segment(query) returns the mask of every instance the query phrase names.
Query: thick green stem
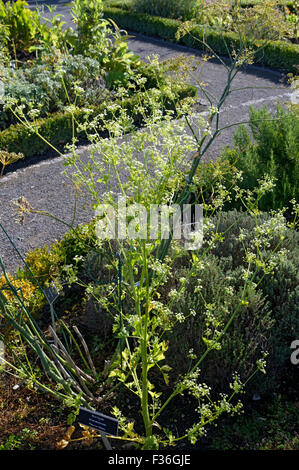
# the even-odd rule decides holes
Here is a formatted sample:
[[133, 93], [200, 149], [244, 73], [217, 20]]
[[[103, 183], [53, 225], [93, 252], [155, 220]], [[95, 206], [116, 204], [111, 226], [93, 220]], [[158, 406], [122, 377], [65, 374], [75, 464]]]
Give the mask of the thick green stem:
[[[152, 436], [152, 423], [149, 412], [149, 401], [148, 378], [148, 351], [147, 347], [149, 339], [148, 335], [149, 313], [149, 280], [146, 249], [145, 250], [145, 245], [143, 242], [143, 255], [144, 253], [143, 261], [144, 263], [143, 270], [145, 277], [146, 294], [145, 309], [143, 330], [142, 335], [140, 347], [141, 347], [142, 375], [142, 393], [141, 400], [142, 414], [144, 423], [145, 431], [146, 438]], [[140, 303], [138, 301], [139, 307], [139, 312], [141, 317]]]

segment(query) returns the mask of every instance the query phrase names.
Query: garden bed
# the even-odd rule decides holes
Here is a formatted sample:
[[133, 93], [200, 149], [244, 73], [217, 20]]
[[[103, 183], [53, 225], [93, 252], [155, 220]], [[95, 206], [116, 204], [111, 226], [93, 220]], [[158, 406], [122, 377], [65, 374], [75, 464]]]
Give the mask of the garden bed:
[[[286, 396], [290, 413], [296, 417], [298, 410], [291, 400], [297, 400], [294, 384], [295, 366], [290, 363], [290, 344], [298, 335], [298, 293], [296, 289], [298, 269], [298, 234], [295, 214], [289, 213], [289, 223], [278, 208], [295, 195], [291, 178], [297, 171], [291, 129], [295, 116], [278, 107], [276, 115], [257, 120], [253, 109], [250, 122], [257, 144], [252, 142], [242, 126], [235, 135], [235, 147], [214, 163], [201, 164], [193, 179], [193, 194], [202, 205], [208, 226], [203, 245], [194, 251], [185, 250], [180, 240], [165, 258], [163, 241], [151, 241], [145, 245], [149, 251], [142, 259], [142, 239], [118, 244], [116, 240], [101, 240], [98, 219], [72, 229], [56, 244], [30, 251], [14, 278], [5, 273], [0, 277], [1, 337], [6, 345], [7, 371], [13, 370], [17, 381], [5, 382], [11, 398], [12, 385], [21, 385], [21, 402], [30, 387], [41, 397], [41, 409], [35, 401], [24, 412], [24, 420], [46, 410], [44, 398], [50, 394], [61, 402], [61, 420], [54, 410], [46, 416], [57, 428], [48, 444], [43, 443], [43, 423], [27, 423], [34, 430], [41, 429], [41, 443], [35, 433], [32, 440], [26, 440], [27, 427], [10, 427], [3, 437], [3, 446], [61, 448], [81, 449], [84, 443], [92, 449], [103, 446], [93, 431], [79, 429], [77, 417], [81, 405], [118, 418], [123, 437], [112, 445], [120, 450], [125, 440], [132, 441], [137, 448], [156, 447], [143, 436], [143, 406], [131, 395], [132, 385], [122, 373], [134, 366], [133, 383], [139, 383], [141, 369], [137, 352], [131, 367], [128, 354], [134, 354], [145, 328], [138, 325], [142, 318], [134, 309], [134, 297], [129, 289], [142, 294], [143, 288], [140, 279], [149, 259], [161, 277], [155, 288], [149, 308], [147, 351], [156, 367], [149, 375], [151, 386], [149, 396], [155, 389], [165, 404], [171, 399], [171, 406], [160, 408], [158, 426], [153, 437], [167, 448], [177, 439], [177, 449], [230, 448], [296, 448], [298, 441], [296, 435], [292, 439], [293, 420], [286, 425], [281, 412], [280, 393]], [[168, 201], [174, 190], [180, 195], [186, 188], [186, 176], [176, 166], [167, 174], [173, 155], [177, 164], [192, 147], [190, 138], [174, 129], [172, 120], [150, 128], [150, 132], [133, 134], [129, 141], [116, 143], [107, 139], [98, 143], [107, 161], [107, 168], [91, 154], [88, 164], [93, 170], [86, 179], [86, 168], [77, 166], [74, 181], [88, 189], [96, 200], [99, 196], [110, 202], [114, 195], [96, 189], [96, 181], [110, 173], [111, 163], [125, 171], [134, 184], [126, 186], [138, 194], [142, 183], [142, 198], [159, 196]], [[195, 409], [207, 413], [201, 401], [208, 394], [213, 403], [205, 429], [208, 433], [193, 438], [199, 422]], [[238, 414], [240, 402], [231, 399], [244, 388], [245, 395], [242, 400], [247, 418], [252, 411], [252, 424], [234, 418], [234, 428], [230, 430], [231, 417], [217, 417], [225, 412]], [[285, 433], [280, 442], [273, 428], [272, 402]], [[167, 182], [148, 171], [149, 154], [152, 162], [162, 166]], [[269, 178], [282, 174], [283, 194], [279, 185], [268, 198]], [[24, 200], [19, 202], [19, 216], [29, 218], [36, 214]], [[218, 422], [225, 424], [218, 436], [213, 430], [214, 408]], [[254, 438], [268, 428], [271, 438], [260, 443]], [[203, 378], [199, 378], [195, 364], [204, 357]], [[60, 293], [53, 308], [48, 289], [55, 294], [54, 284]], [[237, 184], [239, 171], [247, 164], [241, 188]], [[235, 191], [246, 210], [232, 210], [240, 201], [232, 195]], [[266, 422], [259, 426], [256, 410], [266, 416]], [[184, 387], [185, 397], [176, 392], [178, 382]], [[177, 426], [188, 431], [179, 439]], [[136, 150], [144, 156], [136, 165]], [[251, 406], [251, 400], [263, 403], [262, 407]], [[240, 431], [239, 445], [234, 442], [234, 435]], [[166, 153], [169, 157], [168, 164], [159, 158]], [[265, 349], [268, 353], [265, 371], [263, 356]], [[248, 275], [254, 279], [254, 283], [248, 285]], [[163, 340], [157, 345], [157, 331]], [[255, 272], [248, 270], [254, 261]], [[266, 138], [272, 134], [271, 147]], [[222, 338], [218, 328], [225, 332]], [[73, 159], [66, 164], [74, 165]]]
[[[69, 228], [64, 236], [49, 247], [37, 247], [23, 256], [0, 222], [4, 235], [19, 257], [21, 266], [13, 276], [9, 274], [0, 255], [0, 342], [1, 349], [0, 424], [4, 429], [0, 437], [0, 449], [104, 449], [94, 421], [82, 428], [77, 417], [83, 408], [102, 413], [118, 422], [119, 436], [111, 430], [112, 449], [173, 450], [179, 453], [195, 449], [297, 449], [298, 392], [296, 385], [299, 328], [298, 313], [298, 107], [283, 108], [278, 104], [275, 114], [251, 108], [248, 122], [250, 133], [244, 125], [236, 129], [233, 148], [225, 148], [215, 162], [204, 162], [207, 152], [221, 131], [219, 114], [232, 89], [232, 81], [239, 69], [233, 59], [227, 67], [227, 80], [218, 101], [212, 103], [196, 128], [188, 118], [188, 106], [182, 109], [183, 119], [174, 120], [177, 101], [190, 95], [190, 88], [174, 88], [169, 95], [168, 82], [164, 81], [161, 88], [148, 87], [140, 100], [140, 90], [125, 98], [122, 90], [121, 99], [110, 115], [103, 102], [91, 108], [89, 120], [85, 118], [86, 111], [71, 105], [50, 117], [31, 119], [35, 108], [16, 111], [22, 125], [11, 124], [4, 132], [15, 131], [15, 153], [25, 141], [27, 154], [34, 145], [34, 155], [47, 149], [21, 134], [33, 125], [32, 136], [46, 135], [41, 145], [60, 146], [61, 128], [70, 140], [81, 136], [74, 131], [74, 122], [90, 139], [88, 158], [83, 160], [74, 145], [64, 159], [65, 173], [75, 190], [84, 192], [96, 213], [88, 224], [75, 226], [76, 200], [71, 223], [45, 211], [34, 208], [23, 195], [16, 202], [16, 222], [30, 224], [31, 218], [47, 216]], [[131, 84], [134, 68], [121, 37], [117, 36], [119, 48], [111, 64], [108, 48], [103, 51], [103, 64], [109, 62], [108, 75], [114, 84], [115, 75], [122, 78], [122, 89]], [[98, 29], [90, 31], [90, 8], [101, 3], [75, 0], [82, 21], [79, 30], [94, 54], [92, 38]], [[118, 138], [145, 120], [147, 132], [133, 132], [128, 140]], [[103, 139], [98, 129], [106, 126], [110, 139]], [[74, 37], [75, 44], [82, 54], [81, 43]], [[108, 124], [101, 122], [102, 116], [109, 116]], [[20, 59], [24, 60], [23, 50], [19, 47]], [[218, 432], [212, 427], [220, 424]]]
[[[160, 107], [162, 113], [175, 112], [179, 103], [196, 95], [196, 88], [188, 85], [175, 83], [159, 68], [144, 63], [136, 56], [128, 50], [126, 39], [116, 25], [101, 19], [102, 8], [100, 4], [91, 11], [84, 5], [74, 4], [72, 12], [77, 28], [76, 32], [70, 29], [63, 30], [63, 22], [61, 18], [51, 20], [49, 25], [42, 22], [41, 14], [28, 9], [26, 2], [19, 0], [13, 5], [0, 3], [0, 14], [5, 33], [1, 39], [3, 46], [3, 55], [1, 59], [2, 99], [0, 118], [0, 144], [2, 168], [1, 175], [7, 164], [15, 161], [22, 157], [26, 159], [45, 155], [51, 149], [58, 154], [64, 151], [66, 144], [78, 143], [87, 143], [89, 138], [85, 128], [93, 126], [94, 132], [104, 137], [108, 136], [114, 123], [123, 117], [129, 122], [128, 132], [143, 125], [146, 118], [152, 112], [154, 104]], [[86, 25], [92, 12], [95, 23]], [[98, 22], [102, 21], [102, 29], [98, 30]]]
[[[214, 52], [220, 55], [226, 55], [230, 52], [244, 48], [244, 37], [242, 40], [236, 33], [230, 32], [220, 32], [209, 27], [205, 26], [194, 26], [188, 34], [181, 35], [178, 39], [177, 32], [183, 23], [180, 20], [155, 16], [147, 14], [138, 13], [130, 9], [122, 9], [118, 7], [109, 6], [109, 3], [104, 9], [105, 18], [111, 18], [122, 27], [130, 31], [133, 31], [147, 35], [161, 38], [168, 41], [177, 42], [184, 45], [206, 51], [209, 53]], [[259, 40], [246, 38], [246, 46], [256, 51], [253, 61], [257, 64], [273, 68], [287, 72], [297, 73], [297, 68], [299, 61], [299, 46], [288, 41], [284, 40]]]
[[[208, 433], [196, 447], [197, 451], [216, 451], [281, 450], [298, 450], [298, 433], [297, 426], [299, 409], [298, 404], [298, 395], [290, 391], [277, 397], [269, 398], [259, 401], [247, 400], [245, 411], [245, 415], [236, 419], [223, 420], [219, 423], [217, 428], [211, 427]], [[2, 382], [2, 386], [0, 390], [0, 401], [2, 412], [0, 418], [0, 427], [2, 431], [0, 439], [0, 450], [12, 451], [16, 450], [55, 451], [62, 448], [69, 429], [68, 421], [70, 412], [67, 407], [59, 406], [50, 395], [37, 393], [21, 385], [16, 389], [19, 382], [13, 378], [8, 376]], [[65, 450], [76, 451], [96, 451], [103, 450], [103, 443], [100, 437], [82, 440], [82, 428], [76, 423], [74, 432]], [[134, 452], [134, 446], [111, 440], [114, 451], [126, 451], [128, 455]], [[179, 423], [183, 408], [186, 415], [187, 400], [180, 404], [175, 414], [172, 418], [174, 428]], [[175, 453], [179, 453], [194, 450], [188, 443], [184, 443]], [[189, 417], [192, 422], [192, 409], [190, 409]], [[128, 408], [132, 414], [133, 410], [129, 402]], [[173, 452], [174, 448], [168, 449]]]
[[[106, 129], [112, 121], [117, 120], [120, 113], [126, 111], [131, 119], [136, 128], [142, 126], [145, 111], [150, 112], [150, 104], [147, 110], [147, 104], [149, 92], [142, 91], [129, 98], [102, 104], [97, 107], [92, 107], [88, 110], [83, 109], [79, 109], [72, 112], [57, 113], [49, 116], [49, 117], [36, 120], [32, 125], [24, 124], [15, 124], [0, 132], [0, 148], [12, 152], [22, 152], [26, 158], [45, 155], [49, 150], [49, 141], [58, 151], [63, 151], [65, 145], [72, 142], [73, 138], [77, 139], [77, 143], [88, 143], [88, 138], [84, 130], [78, 132], [77, 127], [90, 120], [97, 119], [99, 133], [104, 137], [110, 136]], [[191, 98], [196, 96], [196, 87], [192, 86], [173, 86], [173, 91], [175, 88], [175, 101], [177, 105], [186, 98]], [[175, 112], [174, 100], [169, 99], [169, 94], [165, 94], [161, 93], [159, 99], [160, 105], [164, 112], [171, 110]], [[144, 107], [142, 112], [137, 113], [140, 106]]]

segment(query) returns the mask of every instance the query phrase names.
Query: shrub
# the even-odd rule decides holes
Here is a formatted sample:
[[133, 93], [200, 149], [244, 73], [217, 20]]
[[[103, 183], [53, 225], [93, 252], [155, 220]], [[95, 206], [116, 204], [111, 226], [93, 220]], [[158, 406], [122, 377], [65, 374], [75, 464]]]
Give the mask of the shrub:
[[250, 121], [249, 126], [255, 142], [252, 142], [248, 131], [244, 125], [238, 128], [234, 136], [234, 148], [224, 152], [224, 156], [228, 157], [229, 161], [234, 163], [237, 169], [243, 172], [243, 181], [240, 186], [245, 189], [252, 189], [257, 186], [257, 181], [266, 173], [275, 179], [276, 186], [273, 192], [263, 197], [260, 204], [260, 209], [264, 211], [288, 207], [290, 202], [294, 197], [298, 202], [299, 196], [298, 184], [299, 174], [299, 123], [295, 111], [286, 111], [279, 103], [274, 114], [269, 113], [266, 106], [261, 110], [250, 109]]
[[204, 25], [209, 26], [221, 33], [226, 32], [234, 32], [241, 36], [245, 42], [249, 39], [256, 40], [260, 39], [271, 40], [278, 40], [290, 37], [292, 33], [289, 23], [285, 19], [285, 15], [277, 5], [265, 0], [262, 4], [256, 4], [249, 8], [241, 8], [238, 3], [233, 4], [223, 1], [217, 1], [205, 6], [201, 5], [201, 7], [198, 11], [195, 22], [199, 25]]
[[[99, 104], [108, 96], [108, 90], [105, 81], [105, 73], [100, 62], [94, 59], [80, 55], [61, 54], [58, 56], [52, 55], [44, 55], [42, 61], [35, 62], [31, 65], [25, 64], [17, 70], [10, 68], [2, 69], [2, 78], [4, 85], [4, 103], [14, 103], [14, 107], [22, 105], [26, 114], [32, 109], [37, 110], [40, 117], [44, 117], [51, 113], [63, 111], [66, 106], [75, 103], [79, 107]], [[1, 114], [1, 126], [5, 128], [16, 122], [16, 118], [6, 106]]]
[[[281, 243], [280, 248], [287, 250], [288, 256], [283, 258], [276, 267], [274, 276], [266, 276], [262, 279], [258, 277], [257, 282], [261, 281], [259, 287], [267, 301], [272, 312], [271, 316], [275, 322], [274, 327], [271, 331], [271, 335], [268, 341], [271, 352], [271, 370], [275, 382], [281, 374], [286, 360], [288, 360], [290, 351], [289, 347], [291, 339], [297, 338], [299, 333], [298, 298], [299, 294], [298, 283], [299, 235], [297, 231], [293, 230], [288, 230], [287, 235]], [[217, 248], [211, 251], [218, 259], [229, 260], [229, 264], [233, 270], [238, 270], [242, 265], [245, 255], [245, 248], [248, 248], [254, 231], [254, 226], [253, 219], [248, 216], [242, 216], [236, 225], [231, 228], [231, 237], [223, 241]], [[240, 214], [236, 211], [227, 212], [223, 212], [218, 223], [218, 228], [219, 232], [223, 232], [235, 222]], [[270, 252], [280, 241], [279, 229], [276, 234], [271, 237], [267, 250]], [[259, 224], [263, 224], [272, 218], [269, 214], [263, 213], [258, 218]], [[241, 229], [245, 237], [241, 243], [238, 239]]]
[[43, 40], [45, 35], [47, 34], [48, 28], [41, 20], [41, 18], [37, 11], [31, 10], [28, 7], [28, 3], [23, 0], [18, 0], [14, 2], [9, 1], [4, 3], [3, 0], [0, 0], [0, 23], [6, 30], [6, 36], [2, 39], [9, 49], [14, 58], [25, 56], [29, 54], [31, 48], [38, 45]]
[[[230, 51], [242, 49], [243, 44], [238, 34], [231, 32], [221, 32], [211, 29], [198, 26], [192, 29], [192, 32], [179, 37], [176, 34], [179, 28], [182, 24], [179, 20], [159, 17], [138, 13], [133, 11], [123, 10], [119, 8], [104, 7], [104, 17], [113, 19], [119, 26], [129, 30], [152, 36], [156, 36], [169, 41], [175, 41], [187, 46], [202, 50], [211, 50], [220, 55], [226, 55]], [[263, 41], [254, 39], [251, 41], [247, 41], [249, 46], [256, 51], [254, 58], [255, 63], [278, 69], [296, 73], [299, 57], [298, 46], [292, 44], [285, 41]]]
[[189, 19], [193, 17], [197, 8], [201, 4], [200, 0], [134, 0], [131, 6], [133, 10], [140, 13], [144, 13], [157, 16], [169, 18], [176, 18]]
[[[59, 266], [63, 259], [56, 247], [54, 245], [52, 250], [49, 250], [47, 246], [45, 246], [31, 250], [27, 253], [25, 260], [28, 266], [37, 280], [41, 286], [43, 288], [49, 285], [51, 281], [56, 280], [59, 276]], [[19, 269], [17, 272], [17, 278], [27, 280], [34, 283], [36, 282], [28, 270], [23, 270]]]
[[[206, 359], [202, 373], [209, 384], [223, 386], [228, 384], [229, 370], [236, 370], [246, 380], [254, 367], [259, 349], [270, 352], [267, 361], [267, 373], [263, 383], [254, 381], [249, 386], [251, 390], [264, 392], [278, 388], [284, 373], [286, 362], [289, 361], [291, 341], [299, 336], [298, 305], [299, 296], [298, 283], [298, 233], [289, 229], [287, 235], [280, 247], [287, 249], [287, 256], [279, 262], [273, 274], [262, 278], [260, 274], [255, 281], [259, 286], [249, 298], [248, 303], [239, 311], [236, 321], [230, 327], [221, 349]], [[209, 321], [207, 311], [211, 308], [220, 325], [239, 302], [243, 286], [242, 273], [247, 249], [250, 245], [255, 228], [256, 222], [254, 218], [237, 211], [230, 211], [212, 219], [219, 233], [223, 233], [231, 227], [230, 236], [213, 248], [203, 267], [188, 283], [186, 292], [179, 300], [179, 311], [186, 315], [192, 311], [196, 311], [196, 316], [190, 316], [183, 324], [179, 323], [169, 339], [169, 360], [176, 371], [185, 371], [188, 366], [184, 358], [190, 349], [198, 356], [205, 351], [205, 344], [201, 337]], [[188, 262], [185, 258], [177, 267], [173, 277], [176, 281], [188, 273]], [[258, 226], [269, 223], [272, 217], [268, 214], [263, 213], [258, 218]], [[272, 236], [268, 248], [269, 254], [279, 240], [279, 232]], [[238, 239], [241, 232], [243, 236], [242, 242]], [[167, 286], [166, 293], [171, 289]]]
[[[87, 225], [79, 225], [74, 229], [66, 233], [61, 240], [53, 244], [50, 248], [45, 246], [31, 250], [26, 255], [25, 261], [35, 277], [42, 287], [48, 286], [53, 281], [60, 281], [64, 273], [64, 267], [74, 263], [74, 259], [78, 259], [79, 263], [76, 263], [78, 270], [83, 264], [83, 260], [87, 255], [96, 246], [96, 239], [94, 229], [94, 222]], [[19, 269], [17, 272], [17, 278], [23, 280], [27, 280], [35, 283], [28, 269]]]
[[[40, 303], [41, 299], [36, 286], [31, 282], [29, 280], [13, 278], [12, 276], [8, 275], [9, 280], [17, 291], [19, 296], [23, 299], [25, 306], [30, 309], [33, 314], [37, 312], [41, 305]], [[6, 283], [7, 285], [6, 279], [3, 274], [0, 277], [0, 289], [3, 293], [6, 298], [9, 302], [14, 302], [15, 298], [11, 291], [6, 289]]]
[[72, 4], [72, 15], [77, 28], [77, 36], [74, 45], [75, 53], [84, 53], [84, 49], [92, 44], [97, 40], [101, 43], [107, 44], [106, 28], [103, 28], [102, 18], [103, 8], [102, 0], [88, 0], [90, 1], [82, 0], [74, 0]]
[[[285, 9], [283, 5], [276, 4], [268, 1], [260, 2], [254, 2], [250, 5], [221, 1], [205, 3], [199, 0], [181, 0], [176, 2], [163, 0], [135, 0], [125, 7], [137, 12], [167, 18], [188, 20], [194, 18], [197, 24], [209, 26], [219, 31], [220, 33], [232, 31], [242, 34], [243, 37], [250, 38], [254, 33], [254, 39], [275, 39], [273, 40], [288, 38], [296, 39], [296, 35], [294, 32], [295, 14], [291, 14], [288, 8]], [[109, 5], [122, 8], [121, 4], [113, 2]]]
[[299, 441], [299, 436], [297, 430], [297, 424], [299, 417], [299, 410], [296, 402], [289, 401], [286, 397], [280, 395], [267, 401], [263, 407], [263, 415], [264, 419], [261, 419], [261, 410], [259, 406], [252, 409], [249, 406], [245, 415], [227, 420], [224, 426], [219, 427], [216, 431], [210, 444], [208, 449], [215, 450], [280, 450], [294, 450], [298, 449]]
[[[205, 351], [206, 346], [202, 338], [208, 323], [206, 312], [209, 305], [220, 324], [225, 322], [229, 312], [234, 311], [239, 304], [242, 292], [241, 288], [237, 287], [236, 273], [224, 268], [216, 257], [208, 256], [205, 261], [205, 267], [188, 284], [186, 291], [180, 300], [179, 311], [187, 317], [193, 310], [197, 315], [192, 315], [182, 324], [178, 324], [169, 338], [169, 351], [168, 362], [176, 373], [185, 373], [191, 365], [193, 361], [187, 362], [186, 357], [190, 352], [200, 358]], [[220, 351], [214, 351], [209, 358], [205, 360], [204, 370], [202, 370], [202, 379], [211, 387], [225, 389], [228, 385], [231, 371], [236, 371], [241, 375], [242, 380], [246, 380], [254, 370], [257, 356], [264, 347], [264, 336], [272, 325], [269, 307], [261, 292], [255, 292], [248, 300], [248, 305], [242, 309], [223, 343]], [[187, 275], [189, 268], [180, 267], [174, 274], [178, 279]], [[228, 277], [233, 292], [228, 287]]]
[[73, 263], [75, 257], [81, 258], [82, 262], [78, 267], [83, 266], [83, 259], [87, 256], [90, 251], [96, 247], [95, 223], [93, 222], [86, 225], [79, 225], [74, 229], [66, 233], [58, 244], [53, 246], [54, 252], [59, 254], [60, 261], [62, 266], [69, 265]]
[[82, 54], [99, 60], [106, 73], [106, 81], [111, 87], [116, 83], [126, 85], [134, 75], [133, 69], [138, 61], [138, 57], [128, 50], [128, 46], [124, 32], [119, 30], [118, 26], [109, 19], [107, 20], [103, 19], [103, 9], [102, 0], [74, 0], [72, 11], [73, 20], [77, 27], [72, 40], [72, 54]]

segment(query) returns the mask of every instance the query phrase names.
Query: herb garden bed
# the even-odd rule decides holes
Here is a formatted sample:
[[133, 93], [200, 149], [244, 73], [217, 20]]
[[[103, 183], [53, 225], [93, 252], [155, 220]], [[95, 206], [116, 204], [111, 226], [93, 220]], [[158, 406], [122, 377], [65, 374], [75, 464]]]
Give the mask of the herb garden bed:
[[[126, 111], [132, 120], [132, 125], [136, 128], [142, 126], [145, 115], [137, 111], [140, 106], [150, 114], [151, 104], [149, 101], [150, 90], [146, 92], [140, 91], [130, 98], [104, 103], [96, 107], [90, 107], [88, 110], [84, 109], [78, 109], [71, 112], [57, 113], [49, 116], [49, 117], [36, 120], [31, 124], [15, 124], [0, 132], [0, 148], [12, 152], [21, 152], [26, 157], [38, 156], [49, 152], [49, 141], [58, 150], [63, 151], [65, 145], [72, 142], [74, 137], [78, 143], [88, 142], [86, 134], [84, 130], [78, 131], [78, 127], [84, 123], [86, 126], [87, 119], [93, 120], [97, 119], [97, 126], [95, 130], [99, 132], [104, 137], [109, 135], [106, 129], [111, 123], [119, 118], [122, 112]], [[165, 112], [170, 111], [175, 111], [175, 103], [177, 105], [186, 98], [191, 98], [196, 96], [196, 88], [192, 86], [175, 86], [173, 83], [172, 88], [173, 95], [169, 99], [169, 93], [161, 93], [157, 102]], [[169, 88], [172, 86], [169, 81]], [[159, 93], [158, 88], [154, 89]], [[45, 140], [41, 139], [41, 135]]]
[[[104, 12], [106, 18], [111, 18], [121, 26], [127, 30], [161, 38], [168, 41], [172, 41], [208, 52], [213, 51], [220, 55], [226, 55], [231, 54], [234, 50], [238, 50], [242, 47], [249, 47], [256, 51], [253, 59], [256, 64], [262, 65], [292, 73], [296, 73], [299, 60], [299, 46], [285, 39], [274, 40], [270, 38], [261, 39], [257, 39], [255, 35], [256, 32], [254, 22], [251, 26], [252, 37], [249, 36], [250, 28], [245, 36], [221, 28], [221, 25], [212, 28], [208, 23], [201, 25], [201, 21], [195, 19], [192, 25], [182, 26], [182, 21], [177, 19], [160, 17], [135, 11], [129, 1], [127, 8], [122, 9], [120, 2], [106, 2]], [[246, 3], [242, 6], [250, 7], [252, 5]], [[177, 30], [182, 30], [179, 34]]]
[[[115, 25], [100, 18], [101, 9], [95, 12], [94, 22], [85, 30], [82, 17], [89, 14], [78, 4], [73, 9], [73, 17], [77, 27], [76, 32], [68, 28], [65, 32], [62, 28], [63, 22], [58, 16], [49, 26], [43, 23], [40, 13], [29, 10], [25, 2], [19, 0], [14, 4], [0, 5], [0, 19], [4, 24], [4, 31], [2, 39], [3, 51], [0, 74], [3, 95], [0, 116], [0, 145], [3, 168], [9, 163], [21, 157], [37, 157], [49, 152], [50, 147], [62, 152], [66, 144], [89, 142], [85, 130], [86, 126], [94, 126], [94, 132], [104, 136], [109, 135], [109, 128], [125, 114], [128, 121], [127, 132], [141, 126], [146, 118], [153, 111], [154, 102], [161, 107], [162, 112], [176, 111], [176, 107], [181, 102], [196, 95], [196, 88], [185, 84], [178, 84], [167, 78], [162, 70], [142, 62], [128, 50], [126, 38]], [[102, 21], [102, 31], [97, 35], [97, 22]]]

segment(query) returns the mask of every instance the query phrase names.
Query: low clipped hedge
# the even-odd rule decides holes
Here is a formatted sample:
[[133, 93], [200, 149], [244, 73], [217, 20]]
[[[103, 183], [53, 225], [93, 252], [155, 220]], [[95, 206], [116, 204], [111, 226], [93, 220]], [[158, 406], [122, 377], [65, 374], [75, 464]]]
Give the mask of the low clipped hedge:
[[[124, 4], [123, 0], [105, 0], [105, 2], [109, 7], [113, 7], [129, 9], [132, 3], [127, 1]], [[246, 8], [254, 7], [256, 5], [264, 2], [266, 0], [240, 0], [240, 6]], [[294, 9], [294, 1], [292, 0], [280, 0], [277, 5], [282, 7], [284, 6], [288, 7], [291, 11]]]
[[[207, 30], [200, 27], [195, 28], [192, 32], [177, 40], [175, 36], [178, 28], [182, 22], [177, 20], [137, 13], [129, 10], [124, 10], [120, 8], [104, 7], [104, 14], [105, 18], [109, 18], [116, 22], [120, 27], [132, 31], [151, 36], [156, 36], [168, 41], [176, 42], [191, 47], [204, 50], [203, 40], [214, 51], [220, 55], [227, 55], [227, 50], [239, 49], [241, 45], [239, 37], [234, 33], [225, 32], [221, 34], [211, 29]], [[267, 41], [262, 50], [257, 50], [255, 57], [254, 62], [258, 64], [288, 72], [296, 73], [299, 62], [299, 46], [283, 41]], [[258, 48], [262, 46], [264, 41], [258, 40], [254, 40], [249, 45], [254, 48]]]
[[[30, 130], [27, 126], [20, 124], [12, 125], [0, 133], [0, 148], [9, 152], [23, 153], [25, 157], [39, 156], [44, 154], [50, 150], [48, 142], [57, 149], [62, 150], [66, 144], [71, 142], [73, 137], [73, 120], [78, 124], [86, 123], [87, 113], [85, 109], [78, 109], [74, 113], [68, 112], [62, 112], [53, 114], [46, 118], [37, 120], [34, 124], [34, 129]], [[142, 116], [138, 110], [141, 101], [146, 103], [147, 92], [140, 92], [125, 100], [111, 102], [111, 105], [119, 104], [121, 108], [126, 110], [133, 117], [135, 126], [142, 126]], [[89, 115], [89, 119], [92, 119], [106, 111], [105, 122], [116, 116], [118, 111], [109, 110], [109, 105], [102, 103], [94, 107]], [[196, 87], [189, 85], [177, 86], [176, 93], [176, 99], [179, 101], [185, 98], [196, 96]], [[166, 110], [175, 109], [175, 104], [165, 95], [161, 94], [161, 100]], [[86, 138], [85, 131], [76, 132], [75, 137], [80, 141]], [[36, 131], [45, 139], [43, 141]], [[106, 123], [102, 120], [99, 125]]]
[[[245, 8], [249, 8], [261, 3], [264, 3], [265, 0], [241, 0], [240, 3], [241, 6]], [[287, 7], [291, 10], [293, 10], [294, 6], [294, 1], [292, 0], [279, 0], [281, 1], [277, 2], [278, 6], [283, 7]]]

